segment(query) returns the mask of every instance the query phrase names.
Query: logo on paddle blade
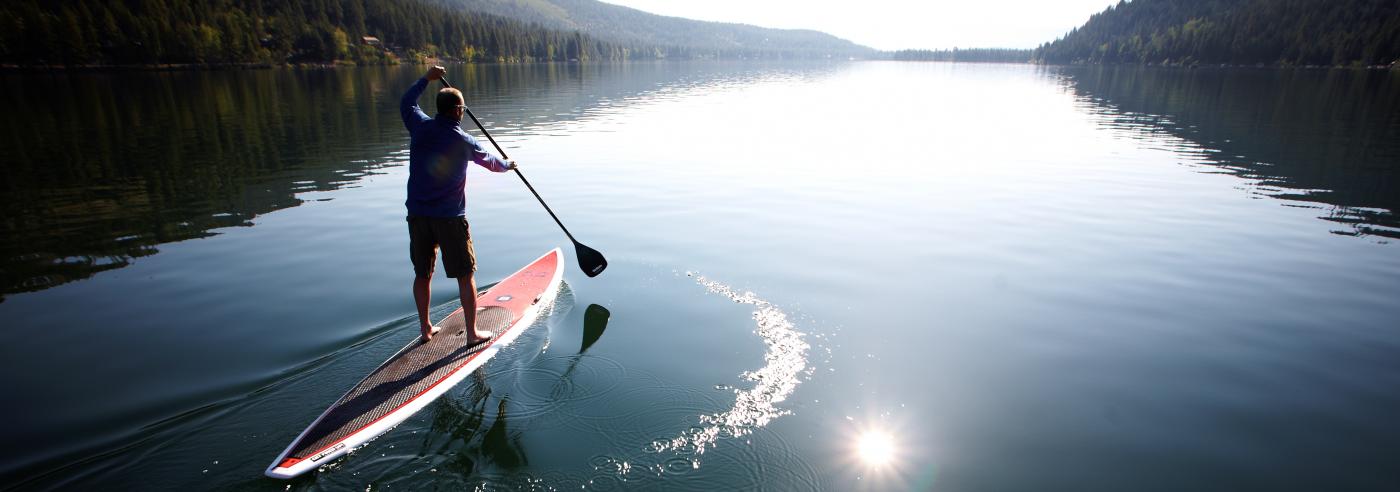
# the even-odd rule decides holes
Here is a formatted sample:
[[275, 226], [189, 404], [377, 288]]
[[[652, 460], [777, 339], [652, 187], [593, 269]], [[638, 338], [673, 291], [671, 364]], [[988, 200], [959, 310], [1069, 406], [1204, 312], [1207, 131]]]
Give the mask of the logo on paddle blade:
[[503, 295], [496, 298], [497, 303], [498, 302], [505, 302], [509, 301], [514, 298], [510, 295]]

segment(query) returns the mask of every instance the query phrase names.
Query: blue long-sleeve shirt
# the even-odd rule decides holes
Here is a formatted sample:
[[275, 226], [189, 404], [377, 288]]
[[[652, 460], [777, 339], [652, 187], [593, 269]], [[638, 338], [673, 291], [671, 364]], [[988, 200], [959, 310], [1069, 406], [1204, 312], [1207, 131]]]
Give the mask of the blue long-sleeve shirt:
[[508, 171], [508, 163], [486, 152], [476, 139], [459, 128], [460, 122], [442, 114], [430, 119], [416, 103], [429, 82], [421, 77], [402, 97], [400, 108], [403, 122], [411, 137], [406, 207], [409, 215], [435, 217], [456, 217], [465, 215], [465, 188], [468, 163], [474, 162], [494, 172]]

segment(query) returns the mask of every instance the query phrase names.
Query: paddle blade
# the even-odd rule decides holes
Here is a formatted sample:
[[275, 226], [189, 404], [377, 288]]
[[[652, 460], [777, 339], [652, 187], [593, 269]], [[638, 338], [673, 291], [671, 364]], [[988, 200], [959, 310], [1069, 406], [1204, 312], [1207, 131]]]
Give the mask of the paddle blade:
[[601, 273], [607, 266], [607, 262], [601, 253], [585, 245], [575, 242], [576, 254], [580, 268], [589, 277], [595, 277]]

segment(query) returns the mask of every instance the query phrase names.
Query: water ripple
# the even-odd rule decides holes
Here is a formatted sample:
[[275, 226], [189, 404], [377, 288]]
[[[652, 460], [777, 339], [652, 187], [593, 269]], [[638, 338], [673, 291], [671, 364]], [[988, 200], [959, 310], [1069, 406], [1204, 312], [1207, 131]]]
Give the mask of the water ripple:
[[657, 452], [686, 450], [700, 455], [720, 439], [745, 436], [775, 419], [792, 412], [776, 406], [795, 391], [807, 366], [806, 354], [809, 346], [803, 339], [805, 333], [798, 331], [785, 312], [750, 291], [741, 292], [721, 283], [696, 275], [696, 280], [711, 293], [724, 296], [738, 303], [755, 306], [756, 333], [762, 338], [767, 348], [764, 358], [766, 364], [759, 369], [742, 373], [741, 378], [756, 383], [752, 389], [735, 391], [736, 397], [734, 406], [727, 411], [699, 416], [702, 425], [691, 428], [672, 439], [655, 441], [648, 446], [648, 451]]

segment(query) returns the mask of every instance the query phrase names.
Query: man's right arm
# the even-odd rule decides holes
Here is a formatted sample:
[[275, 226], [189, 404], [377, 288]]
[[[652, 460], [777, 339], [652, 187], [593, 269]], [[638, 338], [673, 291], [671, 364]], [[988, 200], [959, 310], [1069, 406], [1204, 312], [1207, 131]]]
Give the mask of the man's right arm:
[[418, 105], [418, 100], [422, 93], [426, 88], [429, 81], [425, 78], [421, 78], [402, 96], [400, 107], [402, 120], [407, 130], [412, 132], [416, 126], [424, 122], [431, 120], [421, 109]]

